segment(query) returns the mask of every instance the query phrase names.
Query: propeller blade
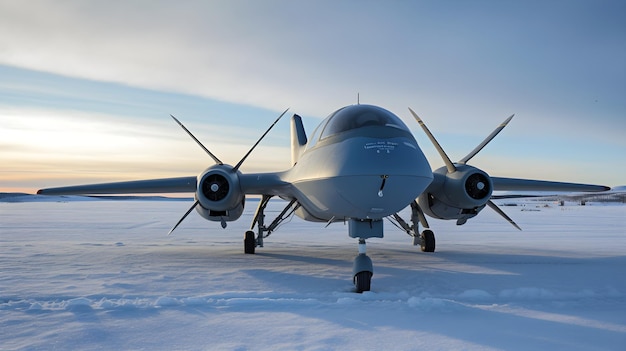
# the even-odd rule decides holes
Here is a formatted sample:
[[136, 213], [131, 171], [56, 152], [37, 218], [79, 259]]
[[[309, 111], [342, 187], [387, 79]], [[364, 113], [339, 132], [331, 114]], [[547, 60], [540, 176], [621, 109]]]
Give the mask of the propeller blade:
[[257, 141], [252, 147], [244, 156], [235, 166], [232, 170], [232, 172], [236, 172], [243, 163], [264, 137], [265, 137], [278, 121], [286, 114], [289, 109], [288, 107], [274, 122]]
[[438, 151], [446, 166], [448, 171], [448, 173], [452, 173], [456, 172], [456, 168], [441, 146], [432, 134], [424, 123], [414, 111], [410, 107], [409, 109], [410, 112], [420, 125], [437, 150]]
[[174, 116], [170, 114], [170, 115], [189, 136], [207, 153], [217, 164], [221, 165], [224, 163], [223, 162], [207, 149], [190, 131], [176, 118]]
[[191, 207], [189, 209], [167, 234], [169, 236], [180, 224], [196, 207], [199, 203], [199, 200], [195, 200], [195, 201]]
[[521, 231], [522, 229], [507, 215], [494, 203], [490, 200], [487, 203], [487, 205], [491, 208], [515, 227], [516, 228]]
[[473, 150], [466, 156], [457, 162], [460, 164], [465, 164], [479, 152], [497, 135], [501, 132], [512, 119], [514, 116], [514, 114], [509, 117], [502, 123], [484, 140]]

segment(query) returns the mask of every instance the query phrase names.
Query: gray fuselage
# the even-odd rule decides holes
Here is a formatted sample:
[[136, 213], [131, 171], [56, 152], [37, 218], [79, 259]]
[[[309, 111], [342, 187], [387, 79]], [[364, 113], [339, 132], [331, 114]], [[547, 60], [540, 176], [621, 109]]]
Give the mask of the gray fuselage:
[[431, 168], [412, 134], [403, 122], [394, 114], [379, 107], [368, 105], [354, 105], [345, 107], [333, 113], [321, 123], [311, 137], [294, 167], [283, 174], [282, 179], [292, 184], [292, 191], [302, 208], [297, 214], [306, 220], [318, 221], [343, 220], [347, 218], [360, 219], [380, 219], [397, 212], [409, 205], [431, 182], [433, 178]]

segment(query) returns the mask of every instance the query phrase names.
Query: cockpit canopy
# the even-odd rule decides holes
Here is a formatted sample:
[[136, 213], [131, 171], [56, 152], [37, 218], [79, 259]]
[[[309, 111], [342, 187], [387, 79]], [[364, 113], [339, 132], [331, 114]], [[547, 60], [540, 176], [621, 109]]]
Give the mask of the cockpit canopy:
[[[334, 142], [336, 139], [331, 137], [347, 134], [354, 136], [358, 135], [362, 136], [387, 137], [393, 137], [404, 136], [413, 138], [411, 132], [401, 119], [389, 111], [377, 106], [369, 105], [350, 105], [342, 108], [332, 113], [323, 121], [319, 125], [312, 135], [307, 145], [307, 149], [311, 149], [317, 146], [319, 142]], [[370, 128], [373, 127], [386, 127], [382, 132], [380, 128]]]
[[324, 139], [331, 136], [354, 129], [370, 126], [382, 126], [391, 127], [403, 130], [408, 130], [407, 126], [395, 115], [389, 111], [379, 107], [370, 105], [354, 105], [347, 106], [336, 111], [326, 118], [326, 122], [321, 125], [322, 130], [320, 139]]

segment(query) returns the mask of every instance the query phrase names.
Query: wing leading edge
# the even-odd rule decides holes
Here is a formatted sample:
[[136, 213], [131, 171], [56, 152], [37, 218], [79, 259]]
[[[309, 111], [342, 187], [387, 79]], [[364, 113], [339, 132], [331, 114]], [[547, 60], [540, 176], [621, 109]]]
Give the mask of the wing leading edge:
[[[50, 188], [46, 188], [38, 190], [37, 194], [44, 195], [96, 195], [107, 194], [111, 195], [138, 194], [177, 193], [195, 193], [197, 190], [197, 181], [198, 177], [194, 176], [185, 177], [154, 179], [104, 183]], [[241, 191], [246, 195], [275, 195], [294, 198], [289, 186], [290, 184], [282, 179], [283, 173], [279, 172], [277, 173], [261, 173], [243, 174], [239, 176], [240, 181]]]
[[197, 176], [183, 177], [130, 181], [95, 184], [50, 188], [38, 190], [37, 194], [46, 195], [85, 195], [108, 194], [135, 194], [158, 193], [192, 193], [196, 191], [197, 183]]
[[[117, 182], [41, 189], [37, 193], [43, 195], [85, 195], [108, 194], [129, 194], [152, 193], [192, 193], [196, 191], [197, 185], [197, 176], [191, 176], [189, 177], [183, 177]], [[610, 190], [608, 186], [573, 183], [524, 179], [497, 177], [491, 177], [494, 186], [494, 190], [501, 191], [553, 191], [576, 192], [598, 192]], [[265, 183], [261, 188], [272, 187]], [[281, 183], [273, 178], [271, 183]]]
[[497, 191], [552, 191], [575, 192], [598, 192], [610, 190], [611, 188], [606, 186], [585, 184], [548, 181], [511, 178], [495, 177], [491, 177], [494, 189]]

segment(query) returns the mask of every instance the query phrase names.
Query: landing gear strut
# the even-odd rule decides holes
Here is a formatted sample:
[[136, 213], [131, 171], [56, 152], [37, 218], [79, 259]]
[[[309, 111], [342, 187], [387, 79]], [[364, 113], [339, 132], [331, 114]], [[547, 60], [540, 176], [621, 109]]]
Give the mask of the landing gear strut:
[[[412, 225], [410, 225], [397, 214], [392, 215], [400, 227], [407, 232], [407, 234], [413, 237], [413, 245], [420, 245], [422, 252], [435, 252], [436, 245], [434, 232], [429, 229], [429, 225], [423, 212], [416, 201], [411, 202], [411, 211], [412, 209], [411, 219]], [[422, 223], [425, 229], [420, 235], [419, 233], [419, 223]]]
[[[254, 254], [256, 246], [263, 247], [263, 239], [269, 236], [284, 220], [292, 215], [300, 206], [294, 198], [272, 222], [269, 226], [265, 226], [264, 221], [265, 218], [264, 211], [273, 195], [263, 195], [261, 200], [259, 202], [250, 230], [245, 232], [244, 239], [244, 252], [247, 254]], [[258, 233], [255, 238], [255, 233], [253, 230], [255, 225], [257, 225]]]
[[361, 293], [365, 291], [370, 291], [371, 285], [371, 279], [373, 275], [373, 266], [372, 261], [366, 254], [366, 244], [365, 239], [359, 239], [359, 254], [355, 258], [353, 268], [353, 281], [357, 293]]

